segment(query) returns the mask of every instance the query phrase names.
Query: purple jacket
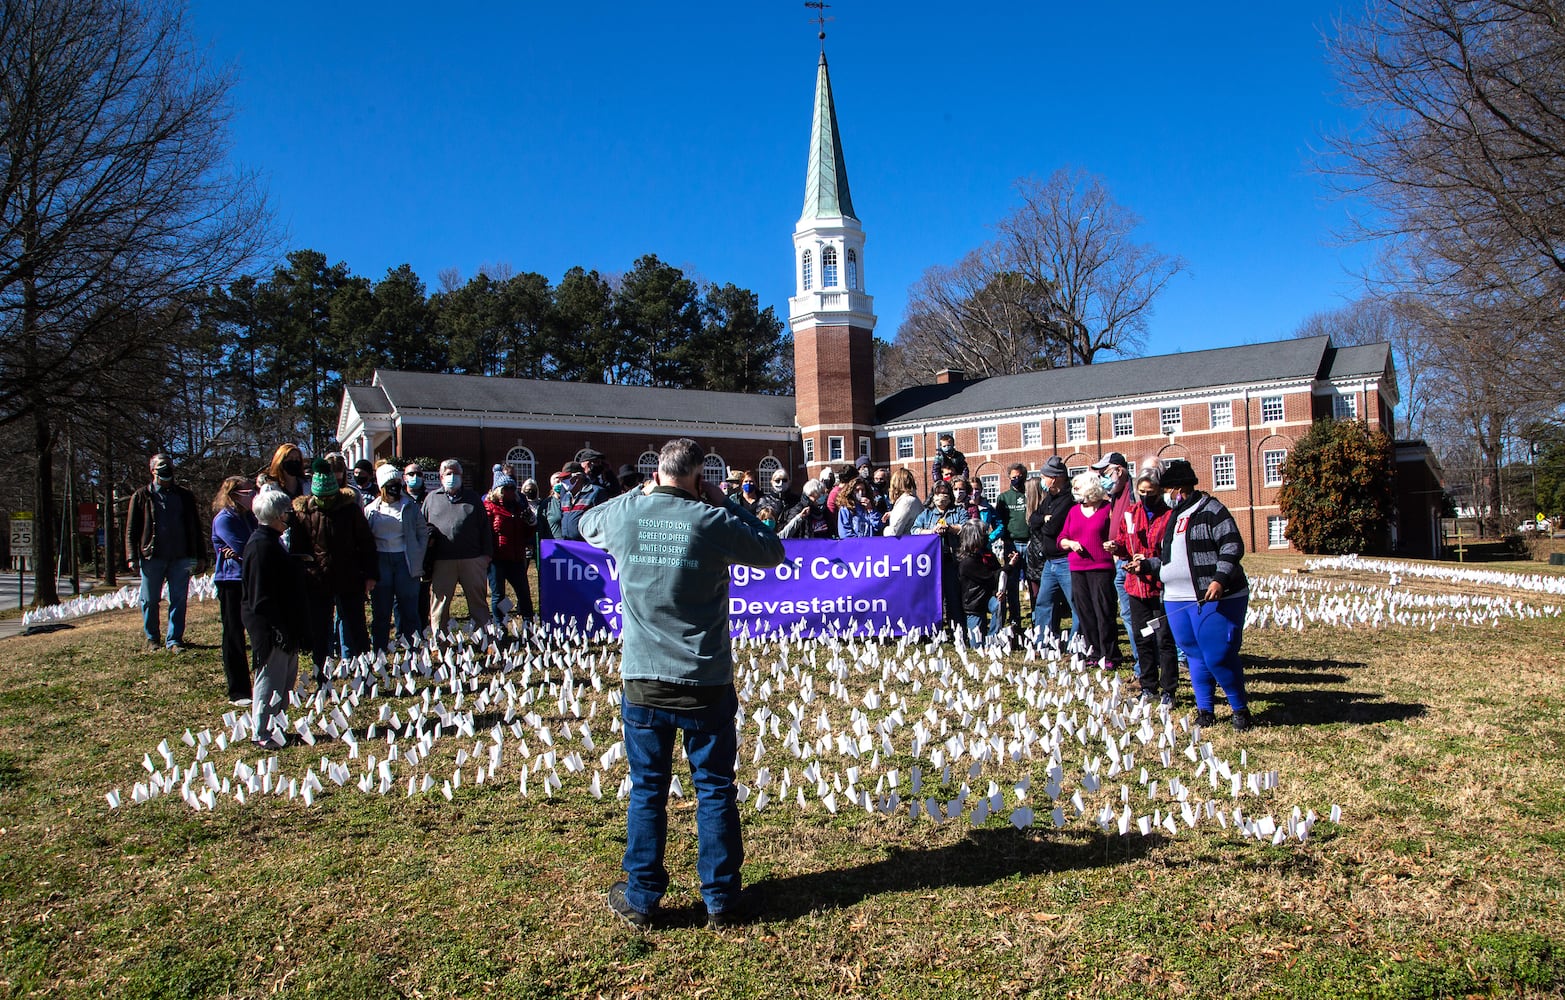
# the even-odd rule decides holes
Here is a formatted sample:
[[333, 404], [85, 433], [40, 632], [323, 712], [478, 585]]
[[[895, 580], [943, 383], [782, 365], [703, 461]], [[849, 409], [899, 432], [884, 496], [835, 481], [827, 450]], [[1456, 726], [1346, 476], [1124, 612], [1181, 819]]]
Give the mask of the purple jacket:
[[[220, 510], [214, 517], [212, 524], [212, 547], [217, 556], [214, 580], [218, 582], [237, 582], [241, 580], [241, 558], [250, 535], [256, 529], [256, 521], [249, 512], [233, 508]], [[223, 548], [231, 549], [236, 555], [233, 559], [223, 555]]]

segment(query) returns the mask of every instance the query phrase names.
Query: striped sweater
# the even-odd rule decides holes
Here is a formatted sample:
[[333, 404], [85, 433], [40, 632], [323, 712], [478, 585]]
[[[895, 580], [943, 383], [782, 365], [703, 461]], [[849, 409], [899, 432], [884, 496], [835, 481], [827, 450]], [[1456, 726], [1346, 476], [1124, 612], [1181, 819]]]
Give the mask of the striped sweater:
[[1235, 595], [1247, 589], [1247, 580], [1240, 564], [1244, 551], [1244, 544], [1237, 525], [1232, 516], [1221, 503], [1206, 494], [1194, 493], [1173, 511], [1171, 522], [1162, 539], [1160, 566], [1169, 563], [1180, 521], [1185, 521], [1184, 544], [1189, 574], [1197, 594], [1202, 594], [1213, 579], [1221, 582], [1225, 596]]

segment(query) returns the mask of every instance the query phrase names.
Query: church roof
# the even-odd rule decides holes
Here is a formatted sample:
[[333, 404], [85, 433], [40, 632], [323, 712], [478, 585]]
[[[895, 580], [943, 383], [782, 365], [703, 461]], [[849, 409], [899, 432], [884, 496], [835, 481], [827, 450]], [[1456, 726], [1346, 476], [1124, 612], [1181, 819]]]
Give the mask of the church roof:
[[378, 384], [368, 386], [348, 386], [347, 393], [356, 411], [362, 415], [393, 413], [393, 409], [382, 388]]
[[468, 413], [492, 413], [543, 419], [597, 419], [616, 422], [688, 422], [751, 426], [771, 426], [791, 430], [795, 427], [795, 397], [695, 390], [376, 370], [374, 386], [349, 388], [357, 407], [360, 391], [377, 391], [398, 411], [458, 411]]
[[1265, 382], [1309, 381], [1385, 374], [1389, 360], [1389, 344], [1333, 348], [1327, 335], [1100, 363], [1084, 366], [911, 387], [886, 396], [876, 403], [877, 423], [956, 418], [1032, 407], [1065, 405]]
[[825, 54], [822, 51], [819, 62], [803, 212], [801, 219], [847, 217], [857, 219], [851, 201], [848, 179], [835, 112]]

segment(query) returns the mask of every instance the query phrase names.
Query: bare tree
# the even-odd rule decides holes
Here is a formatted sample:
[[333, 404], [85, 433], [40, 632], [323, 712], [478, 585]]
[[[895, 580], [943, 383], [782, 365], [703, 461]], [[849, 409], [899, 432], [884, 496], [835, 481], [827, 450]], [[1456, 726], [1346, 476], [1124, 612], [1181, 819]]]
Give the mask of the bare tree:
[[226, 167], [226, 101], [232, 79], [206, 67], [186, 31], [182, 6], [173, 0], [7, 0], [0, 2], [0, 263], [0, 425], [28, 423], [32, 430], [37, 519], [36, 601], [55, 603], [53, 455], [62, 412], [97, 407], [109, 417], [100, 376], [118, 371], [163, 337], [164, 302], [219, 284], [257, 251], [266, 231], [264, 209], [252, 183]]
[[1469, 313], [1473, 303], [1483, 303], [1486, 325], [1524, 331], [1538, 349], [1528, 385], [1512, 387], [1512, 398], [1558, 399], [1565, 382], [1565, 84], [1565, 22], [1558, 0], [1372, 0], [1361, 19], [1340, 25], [1332, 44], [1336, 71], [1350, 102], [1362, 112], [1362, 124], [1331, 139], [1329, 164], [1348, 190], [1368, 196], [1377, 210], [1360, 235], [1388, 242], [1395, 265], [1386, 277], [1446, 311]]
[[1059, 334], [1064, 327], [1056, 321], [1052, 290], [1006, 267], [997, 244], [990, 244], [968, 254], [953, 267], [931, 266], [911, 290], [906, 317], [898, 330], [897, 344], [901, 362], [909, 369], [927, 376], [950, 367], [970, 375], [989, 376], [1060, 367], [1067, 357], [1067, 346]]
[[1052, 289], [1053, 314], [1050, 321], [1062, 324], [1066, 365], [1091, 364], [1100, 353], [1128, 355], [1142, 343], [1155, 297], [1185, 263], [1131, 239], [1141, 219], [1114, 200], [1101, 178], [1084, 172], [1061, 169], [1045, 180], [1027, 179], [1017, 183], [1022, 204], [999, 224], [999, 248], [1007, 267], [1036, 286]]
[[1402, 425], [1400, 437], [1422, 437], [1431, 390], [1428, 369], [1434, 362], [1437, 334], [1445, 325], [1436, 311], [1423, 301], [1407, 295], [1385, 298], [1371, 295], [1354, 301], [1338, 309], [1314, 313], [1305, 319], [1293, 334], [1297, 337], [1328, 335], [1336, 346], [1387, 343], [1391, 345], [1397, 373]]

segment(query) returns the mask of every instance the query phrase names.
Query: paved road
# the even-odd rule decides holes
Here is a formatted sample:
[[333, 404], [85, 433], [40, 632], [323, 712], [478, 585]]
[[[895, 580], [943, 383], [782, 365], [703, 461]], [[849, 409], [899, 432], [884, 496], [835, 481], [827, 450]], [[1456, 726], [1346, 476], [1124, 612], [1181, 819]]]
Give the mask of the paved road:
[[[16, 572], [0, 573], [0, 610], [12, 610], [30, 605], [34, 592], [34, 582], [29, 572], [20, 578]], [[0, 620], [0, 638], [19, 634], [23, 629], [21, 617]], [[57, 593], [62, 601], [69, 600], [74, 596], [69, 577], [57, 580]], [[83, 577], [81, 581], [81, 594], [87, 594], [99, 581]]]

